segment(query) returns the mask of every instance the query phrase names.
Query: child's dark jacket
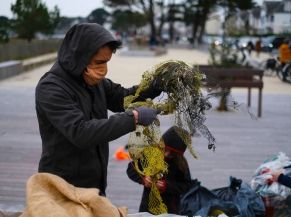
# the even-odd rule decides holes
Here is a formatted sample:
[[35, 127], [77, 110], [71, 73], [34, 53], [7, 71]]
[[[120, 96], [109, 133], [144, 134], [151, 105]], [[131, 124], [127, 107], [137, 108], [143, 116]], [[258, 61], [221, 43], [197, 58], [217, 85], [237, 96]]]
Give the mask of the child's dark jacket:
[[[169, 163], [168, 164], [168, 172], [163, 178], [166, 182], [166, 187], [164, 192], [160, 192], [162, 199], [168, 210], [168, 213], [178, 214], [180, 195], [187, 191], [190, 186], [191, 181], [191, 177], [190, 172], [188, 167], [186, 171], [181, 171], [173, 161], [170, 160], [165, 162]], [[143, 179], [136, 171], [134, 167], [132, 162], [128, 164], [127, 173], [128, 176], [131, 180], [140, 184], [143, 184]], [[143, 193], [139, 209], [139, 212], [149, 212], [148, 207], [149, 194], [151, 189], [144, 187]]]

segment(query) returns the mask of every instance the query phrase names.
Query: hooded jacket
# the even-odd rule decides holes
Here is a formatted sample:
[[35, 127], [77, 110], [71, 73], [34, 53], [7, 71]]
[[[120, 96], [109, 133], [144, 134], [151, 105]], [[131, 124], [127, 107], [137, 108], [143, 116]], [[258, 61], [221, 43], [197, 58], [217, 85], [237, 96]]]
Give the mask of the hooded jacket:
[[[36, 88], [36, 109], [40, 133], [42, 140], [42, 153], [39, 165], [39, 172], [46, 172], [54, 174], [61, 177], [70, 183], [77, 187], [97, 188], [100, 189], [101, 194], [105, 195], [109, 149], [108, 142], [116, 139], [134, 130], [135, 130], [135, 121], [132, 111], [125, 112], [123, 106], [123, 98], [128, 95], [134, 94], [136, 88], [132, 88], [126, 89], [108, 79], [104, 78], [100, 83], [92, 87], [88, 87], [84, 82], [82, 75], [91, 58], [103, 45], [115, 40], [109, 32], [97, 24], [79, 24], [72, 27], [67, 33], [59, 50], [57, 61], [49, 71], [40, 80]], [[108, 110], [116, 113], [108, 118]]]

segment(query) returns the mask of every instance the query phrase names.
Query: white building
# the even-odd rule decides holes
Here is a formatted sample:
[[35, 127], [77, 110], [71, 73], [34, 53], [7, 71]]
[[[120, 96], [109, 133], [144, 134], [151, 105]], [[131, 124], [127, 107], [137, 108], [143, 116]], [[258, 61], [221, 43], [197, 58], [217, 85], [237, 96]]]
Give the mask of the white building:
[[266, 14], [265, 15], [265, 28], [270, 31], [277, 34], [280, 33], [284, 33], [288, 32], [291, 33], [291, 0], [284, 0], [280, 1], [264, 1], [263, 5], [262, 7]]
[[209, 34], [213, 34], [222, 35], [223, 33], [223, 29], [222, 27], [224, 16], [222, 16], [220, 11], [216, 11], [211, 14], [210, 15], [206, 23], [205, 29], [205, 33]]
[[[231, 29], [231, 25], [239, 31], [245, 32], [246, 24], [247, 19], [249, 23], [249, 33], [256, 33], [260, 34], [269, 33], [273, 33], [277, 34], [284, 33], [291, 33], [291, 0], [282, 0], [280, 1], [264, 1], [262, 6], [257, 6], [251, 10], [245, 11], [240, 11], [234, 12], [230, 19], [228, 21], [228, 25]], [[209, 19], [206, 24], [206, 33], [211, 34], [222, 34], [222, 26], [224, 19], [224, 13], [223, 15], [219, 9], [216, 12], [212, 13]]]

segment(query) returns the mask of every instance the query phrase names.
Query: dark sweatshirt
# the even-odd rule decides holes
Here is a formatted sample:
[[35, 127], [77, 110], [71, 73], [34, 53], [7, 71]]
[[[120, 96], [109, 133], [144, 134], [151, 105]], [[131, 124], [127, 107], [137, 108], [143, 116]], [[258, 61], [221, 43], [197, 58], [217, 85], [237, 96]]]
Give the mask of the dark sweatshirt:
[[[135, 130], [135, 120], [132, 111], [124, 111], [123, 103], [124, 97], [135, 93], [136, 87], [128, 88], [124, 88], [108, 79], [103, 79], [97, 86], [88, 87], [84, 82], [82, 75], [92, 56], [104, 45], [115, 40], [110, 33], [98, 24], [79, 24], [72, 27], [67, 33], [59, 50], [57, 60], [53, 66], [40, 80], [36, 88], [35, 98], [37, 116], [42, 143], [42, 153], [39, 165], [39, 172], [47, 172], [60, 176], [68, 182], [78, 187], [99, 188], [104, 195], [107, 183], [107, 170], [109, 150], [108, 143], [130, 132]], [[108, 118], [108, 110], [117, 113]]]

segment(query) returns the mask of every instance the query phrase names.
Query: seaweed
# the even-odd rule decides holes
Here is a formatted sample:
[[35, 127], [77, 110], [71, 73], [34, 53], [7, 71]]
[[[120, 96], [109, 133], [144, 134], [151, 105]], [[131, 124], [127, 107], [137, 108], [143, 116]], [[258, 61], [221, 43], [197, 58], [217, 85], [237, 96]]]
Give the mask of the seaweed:
[[[205, 76], [196, 69], [194, 70], [188, 65], [182, 61], [178, 61], [170, 60], [157, 65], [151, 70], [144, 73], [140, 84], [137, 89], [135, 95], [126, 96], [124, 100], [124, 105], [126, 109], [132, 109], [141, 106], [146, 106], [159, 109], [162, 115], [174, 114], [174, 124], [183, 130], [177, 132], [181, 137], [188, 148], [193, 157], [197, 158], [197, 155], [192, 146], [192, 141], [190, 136], [185, 131], [192, 135], [200, 133], [208, 139], [208, 149], [215, 150], [215, 139], [205, 124], [205, 111], [211, 108], [211, 104], [208, 100], [209, 98], [203, 96], [201, 89], [202, 82]], [[128, 146], [129, 153], [134, 162], [135, 168], [138, 173], [143, 176], [150, 176], [153, 182], [150, 194], [148, 207], [151, 212], [155, 214], [159, 214], [167, 212], [166, 206], [163, 203], [160, 195], [155, 183], [159, 179], [167, 172], [167, 165], [164, 159], [164, 143], [161, 137], [159, 120], [148, 126], [137, 126], [136, 131], [131, 133], [129, 137]], [[167, 97], [156, 102], [151, 99], [144, 101], [136, 101], [142, 92], [148, 89], [154, 81], [158, 81], [159, 88], [168, 95]]]

